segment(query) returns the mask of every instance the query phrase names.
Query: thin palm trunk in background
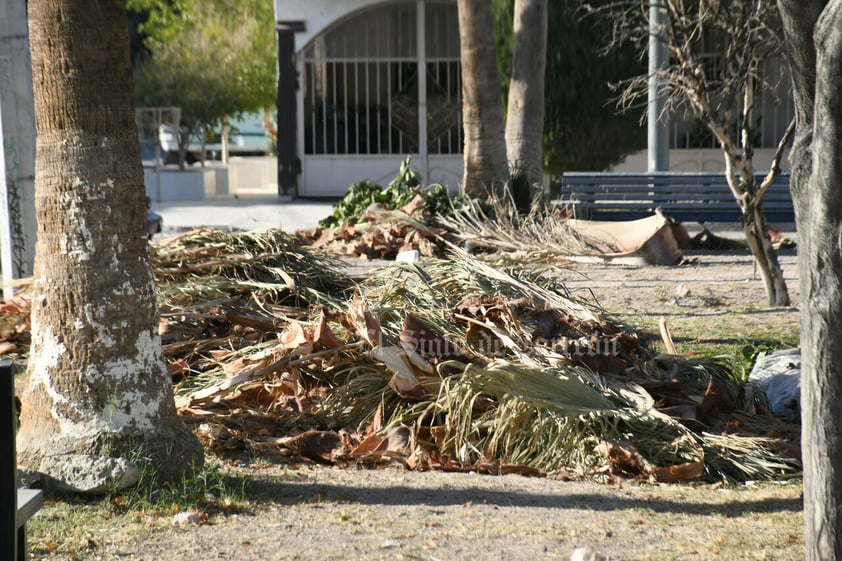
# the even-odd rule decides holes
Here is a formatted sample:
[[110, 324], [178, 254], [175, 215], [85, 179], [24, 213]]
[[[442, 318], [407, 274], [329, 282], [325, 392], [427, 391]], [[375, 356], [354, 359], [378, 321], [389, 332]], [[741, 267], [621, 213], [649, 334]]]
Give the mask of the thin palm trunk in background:
[[497, 63], [491, 0], [458, 0], [458, 14], [461, 45], [464, 145], [465, 168], [461, 190], [463, 194], [482, 197], [491, 194], [502, 197], [509, 178], [504, 131], [501, 89]]
[[514, 41], [512, 75], [509, 87], [507, 116], [505, 134], [508, 158], [513, 179], [519, 177], [525, 193], [515, 192], [515, 199], [531, 202], [531, 187], [543, 182], [543, 139], [544, 93], [548, 15], [547, 0], [516, 0], [514, 7]]

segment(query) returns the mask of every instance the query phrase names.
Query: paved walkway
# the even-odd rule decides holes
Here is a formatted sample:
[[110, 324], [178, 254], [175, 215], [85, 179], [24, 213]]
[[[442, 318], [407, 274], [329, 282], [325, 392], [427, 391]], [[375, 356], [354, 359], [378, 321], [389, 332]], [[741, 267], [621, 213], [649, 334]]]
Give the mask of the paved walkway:
[[164, 237], [175, 233], [202, 226], [239, 231], [245, 231], [279, 227], [288, 232], [304, 229], [314, 228], [319, 220], [331, 214], [334, 200], [322, 200], [294, 199], [287, 196], [277, 196], [272, 188], [240, 192], [237, 197], [222, 197], [214, 199], [194, 201], [164, 201], [160, 203], [152, 203], [151, 210], [161, 215], [163, 219]]

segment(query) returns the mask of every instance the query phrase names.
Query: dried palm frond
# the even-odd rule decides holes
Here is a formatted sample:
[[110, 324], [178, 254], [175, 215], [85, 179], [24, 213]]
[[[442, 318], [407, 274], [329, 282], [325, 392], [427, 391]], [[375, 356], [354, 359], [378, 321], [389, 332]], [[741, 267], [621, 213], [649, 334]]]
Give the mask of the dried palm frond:
[[721, 355], [699, 358], [687, 358], [670, 355], [656, 355], [642, 366], [646, 375], [654, 379], [671, 379], [683, 382], [688, 392], [697, 395], [703, 395], [712, 377], [720, 382], [726, 389], [730, 398], [735, 402], [739, 400], [745, 386], [748, 382], [747, 374], [743, 365], [736, 357], [729, 355]]
[[234, 233], [208, 229], [197, 229], [163, 243], [153, 250], [153, 263], [162, 306], [178, 308], [234, 295], [246, 295], [260, 305], [293, 303], [297, 305], [313, 303], [335, 303], [352, 284], [338, 261], [305, 249], [295, 237], [280, 230], [267, 230], [239, 233]]
[[437, 336], [451, 343], [472, 359], [481, 363], [500, 357], [549, 365], [572, 361], [595, 367], [593, 360], [613, 361], [615, 373], [623, 370], [623, 361], [634, 361], [641, 350], [639, 341], [626, 330], [602, 319], [587, 302], [568, 294], [559, 278], [546, 268], [538, 272], [523, 268], [496, 268], [457, 248], [453, 248], [449, 260], [426, 260], [420, 263], [400, 264], [373, 271], [369, 279], [359, 286], [360, 294], [380, 321], [387, 340], [396, 340], [404, 327], [404, 320], [411, 314]]
[[[234, 234], [201, 230], [180, 237], [155, 251], [162, 299], [162, 325], [177, 341], [166, 345], [167, 358], [179, 373], [179, 401], [219, 412], [219, 418], [262, 415], [267, 420], [295, 414], [318, 417], [321, 428], [353, 427], [360, 433], [405, 426], [420, 440], [431, 436], [445, 464], [468, 466], [488, 460], [521, 465], [547, 472], [569, 468], [584, 473], [616, 469], [611, 453], [625, 453], [645, 469], [638, 475], [667, 481], [702, 476], [712, 481], [790, 477], [798, 471], [796, 445], [784, 448], [792, 428], [774, 425], [765, 430], [761, 419], [740, 411], [745, 374], [738, 361], [723, 356], [705, 359], [653, 356], [631, 335], [602, 319], [590, 303], [569, 295], [554, 267], [496, 266], [450, 245], [450, 258], [395, 265], [372, 271], [365, 283], [355, 284], [342, 272], [340, 263], [300, 246], [293, 238], [275, 231]], [[620, 342], [607, 353], [620, 356], [621, 369], [600, 369], [589, 350], [577, 359], [557, 337], [586, 345], [596, 339]], [[674, 397], [676, 406], [697, 415], [673, 419], [657, 409]], [[393, 383], [399, 373], [417, 382], [417, 393]], [[652, 386], [678, 388], [676, 395], [655, 393]], [[430, 354], [423, 344], [432, 342], [440, 354]], [[784, 438], [760, 437], [772, 431], [786, 434]]]
[[782, 450], [783, 442], [779, 439], [703, 433], [701, 441], [705, 450], [707, 478], [714, 481], [739, 482], [765, 480], [780, 480], [801, 477], [801, 464], [797, 450]]
[[595, 241], [583, 236], [567, 224], [568, 213], [563, 210], [540, 204], [532, 204], [527, 214], [518, 214], [510, 194], [506, 194], [503, 198], [493, 198], [488, 201], [468, 200], [449, 214], [437, 216], [437, 221], [450, 231], [456, 239], [470, 246], [508, 252], [528, 252], [531, 259], [553, 260], [553, 258], [595, 254], [599, 248]]
[[333, 419], [340, 426], [353, 426], [362, 433], [379, 411], [383, 418], [385, 426], [406, 425], [412, 424], [430, 404], [431, 400], [408, 401], [399, 397], [389, 385], [391, 375], [383, 365], [371, 363], [349, 365], [335, 373], [336, 384], [317, 407], [317, 411]]
[[547, 472], [563, 469], [585, 472], [591, 471], [604, 462], [594, 450], [599, 442], [610, 439], [631, 439], [647, 443], [644, 451], [652, 461], [664, 465], [672, 465], [700, 459], [692, 456], [697, 450], [691, 439], [687, 442], [687, 431], [665, 417], [618, 406], [584, 381], [575, 369], [557, 369], [539, 368], [497, 361], [486, 368], [469, 368], [461, 375], [449, 378], [445, 381], [437, 404], [441, 413], [446, 414], [446, 451], [466, 466], [488, 457], [525, 465]]
[[402, 264], [373, 271], [370, 279], [361, 285], [361, 291], [386, 324], [392, 318], [400, 317], [407, 310], [423, 314], [425, 310], [451, 311], [460, 303], [473, 296], [499, 295], [512, 300], [524, 299], [541, 308], [555, 309], [580, 321], [598, 322], [600, 318], [587, 305], [570, 297], [556, 276], [551, 275], [545, 270], [538, 273], [522, 268], [497, 269], [457, 248], [452, 248], [452, 258], [444, 260], [427, 260], [422, 264]]

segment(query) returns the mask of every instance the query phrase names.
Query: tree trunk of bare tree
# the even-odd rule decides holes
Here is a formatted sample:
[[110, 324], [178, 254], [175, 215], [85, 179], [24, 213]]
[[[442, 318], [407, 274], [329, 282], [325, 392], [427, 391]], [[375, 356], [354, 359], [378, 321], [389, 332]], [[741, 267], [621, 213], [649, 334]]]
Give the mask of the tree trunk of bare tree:
[[839, 411], [842, 406], [842, 319], [842, 253], [840, 249], [842, 226], [842, 198], [838, 195], [842, 180], [842, 0], [781, 0], [779, 4], [783, 19], [792, 74], [797, 123], [795, 142], [790, 156], [799, 245], [799, 268], [801, 297], [802, 405], [802, 450], [804, 469], [805, 558], [812, 561], [836, 561], [842, 559], [842, 428]]
[[497, 63], [491, 0], [458, 0], [458, 11], [461, 47], [461, 58], [463, 87], [464, 169], [462, 193], [471, 196], [485, 196], [492, 194], [502, 198], [509, 178], [504, 132], [501, 88]]
[[752, 187], [750, 196], [751, 204], [743, 208], [743, 231], [750, 249], [753, 255], [765, 287], [768, 304], [772, 306], [790, 306], [790, 301], [788, 290], [785, 279], [768, 231], [764, 213], [761, 208], [761, 202], [756, 196], [756, 189]]
[[173, 479], [204, 457], [200, 444], [178, 419], [157, 327], [157, 305], [146, 233], [144, 184], [132, 100], [132, 74], [125, 6], [120, 0], [30, 0], [28, 4], [37, 128], [36, 211], [38, 224], [32, 321], [32, 343], [18, 439], [19, 462], [71, 490], [97, 493], [134, 484], [144, 467], [165, 480]]
[[532, 198], [531, 189], [536, 184], [541, 184], [543, 180], [543, 140], [544, 94], [548, 13], [547, 0], [516, 0], [514, 7], [514, 40], [511, 82], [509, 88], [505, 135], [508, 159], [513, 180], [514, 197], [521, 206], [524, 201], [529, 204]]

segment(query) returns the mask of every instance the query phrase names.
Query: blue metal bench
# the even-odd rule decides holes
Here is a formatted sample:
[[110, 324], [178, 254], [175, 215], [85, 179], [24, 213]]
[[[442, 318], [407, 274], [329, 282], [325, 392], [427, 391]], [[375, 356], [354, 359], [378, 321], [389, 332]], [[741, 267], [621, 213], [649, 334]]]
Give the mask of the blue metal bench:
[[14, 384], [12, 360], [0, 360], [0, 559], [22, 561], [27, 559], [26, 523], [40, 508], [43, 503], [42, 490], [18, 488], [17, 479], [17, 461], [15, 448], [16, 428], [17, 423], [14, 399]]
[[[639, 173], [604, 172], [567, 172], [562, 175], [560, 203], [574, 207], [577, 217], [598, 220], [631, 220], [650, 216], [658, 207], [666, 215], [680, 222], [739, 222], [741, 213], [723, 173], [663, 172]], [[789, 173], [781, 173], [762, 197], [762, 206], [769, 223], [795, 223], [794, 209], [789, 188]], [[765, 175], [757, 175], [758, 186]]]

